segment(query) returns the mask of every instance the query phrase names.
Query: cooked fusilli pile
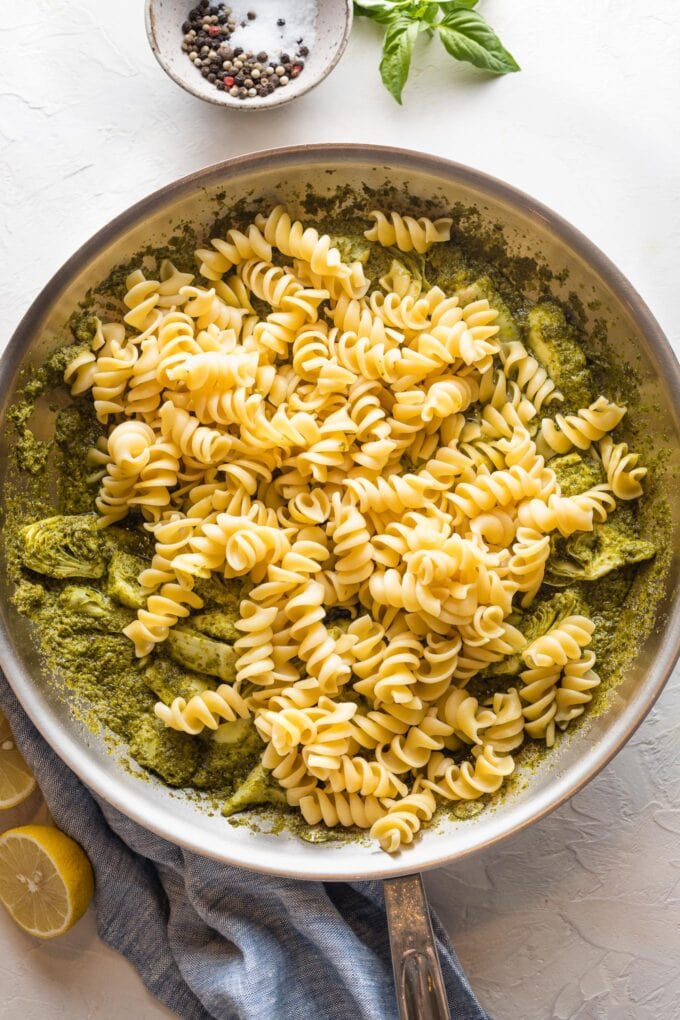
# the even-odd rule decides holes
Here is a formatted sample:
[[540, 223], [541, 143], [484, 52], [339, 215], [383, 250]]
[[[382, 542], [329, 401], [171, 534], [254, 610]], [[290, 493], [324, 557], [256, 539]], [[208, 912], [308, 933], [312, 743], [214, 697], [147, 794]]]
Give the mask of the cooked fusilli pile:
[[[621, 500], [639, 497], [644, 470], [627, 447], [608, 438], [626, 411], [602, 397], [577, 413], [541, 418], [561, 395], [545, 369], [516, 338], [504, 342], [487, 299], [467, 301], [419, 281], [399, 262], [374, 286], [360, 262], [346, 263], [332, 240], [278, 208], [196, 253], [205, 286], [164, 261], [156, 281], [139, 270], [128, 276], [124, 323], [99, 324], [90, 354], [80, 354], [65, 373], [75, 395], [91, 390], [97, 417], [109, 426], [108, 441], [91, 454], [102, 473], [97, 505], [103, 527], [139, 508], [157, 544], [153, 561], [140, 577], [148, 600], [126, 632], [141, 657], [165, 640], [174, 624], [202, 606], [195, 579], [248, 577], [253, 586], [241, 606], [235, 682], [156, 708], [165, 725], [193, 734], [227, 720], [251, 718], [265, 745], [263, 763], [307, 822], [368, 828], [388, 852], [410, 842], [441, 801], [469, 801], [495, 792], [514, 769], [512, 754], [528, 735], [548, 743], [584, 710], [598, 681], [589, 645], [594, 624], [582, 615], [567, 616], [530, 644], [509, 619], [515, 606], [530, 607], [543, 579], [553, 537], [592, 531]], [[367, 240], [418, 254], [449, 237], [450, 219], [431, 221], [374, 212]], [[549, 459], [577, 447], [600, 459], [606, 481], [576, 495], [563, 495]], [[521, 660], [517, 685], [481, 704], [464, 690], [471, 679], [510, 655]], [[271, 309], [263, 318], [254, 311], [254, 299]]]

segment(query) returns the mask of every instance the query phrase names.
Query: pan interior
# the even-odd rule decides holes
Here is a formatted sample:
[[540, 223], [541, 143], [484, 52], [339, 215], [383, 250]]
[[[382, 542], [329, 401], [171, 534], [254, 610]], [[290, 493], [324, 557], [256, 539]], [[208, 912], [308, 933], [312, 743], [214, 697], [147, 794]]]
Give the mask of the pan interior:
[[[101, 231], [54, 278], [30, 310], [7, 349], [1, 367], [4, 410], [10, 405], [29, 369], [41, 365], [48, 352], [66, 341], [65, 323], [88, 290], [147, 247], [163, 247], [188, 223], [201, 240], [217, 214], [247, 208], [266, 209], [282, 201], [301, 214], [314, 208], [315, 200], [334, 198], [353, 210], [374, 208], [379, 195], [381, 207], [440, 214], [455, 206], [474, 210], [474, 229], [484, 236], [501, 238], [505, 252], [535, 260], [551, 269], [550, 291], [559, 298], [578, 302], [587, 329], [594, 330], [598, 321], [606, 321], [609, 356], [635, 367], [642, 398], [633, 441], [644, 457], [654, 459], [662, 446], [667, 491], [680, 470], [680, 385], [677, 365], [657, 326], [636, 294], [605, 258], [575, 231], [535, 202], [475, 172], [413, 153], [379, 149], [323, 147], [265, 153], [213, 167], [150, 197]], [[285, 830], [276, 834], [209, 814], [190, 797], [171, 791], [148, 774], [141, 779], [118, 763], [124, 747], [112, 754], [104, 735], [93, 735], [71, 712], [58, 676], [45, 677], [28, 621], [12, 610], [6, 569], [0, 572], [0, 605], [4, 623], [0, 637], [3, 667], [28, 713], [51, 745], [89, 786], [116, 807], [151, 830], [198, 852], [249, 868], [308, 879], [387, 876], [433, 867], [496, 841], [551, 810], [592, 777], [631, 735], [657, 697], [677, 655], [680, 626], [677, 562], [680, 508], [675, 500], [672, 544], [676, 553], [668, 589], [660, 603], [655, 624], [619, 685], [609, 693], [607, 711], [596, 713], [536, 765], [525, 768], [509, 793], [473, 819], [442, 818], [410, 847], [391, 859], [366, 840], [308, 844]], [[8, 477], [7, 447], [0, 449], [0, 499], [3, 504], [16, 495], [15, 479]], [[37, 426], [48, 435], [51, 411], [45, 406]]]

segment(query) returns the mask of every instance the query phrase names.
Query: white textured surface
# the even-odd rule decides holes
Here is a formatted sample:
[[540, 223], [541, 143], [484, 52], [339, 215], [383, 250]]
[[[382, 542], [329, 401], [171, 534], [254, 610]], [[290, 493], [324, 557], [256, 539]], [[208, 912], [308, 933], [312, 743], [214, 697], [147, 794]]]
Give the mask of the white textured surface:
[[[680, 20], [676, 0], [572, 0], [568, 5], [545, 0], [524, 4], [487, 0], [480, 5], [524, 68], [521, 74], [489, 82], [437, 59], [435, 46], [419, 55], [402, 110], [383, 92], [377, 77], [377, 31], [367, 23], [357, 24], [347, 53], [336, 72], [312, 94], [278, 113], [236, 117], [184, 95], [158, 68], [145, 43], [141, 0], [36, 0], [6, 9], [0, 24], [0, 238], [2, 343], [48, 276], [95, 230], [142, 195], [201, 165], [257, 148], [313, 141], [375, 141], [432, 151], [498, 175], [550, 204], [598, 243], [635, 283], [680, 351], [676, 299], [680, 233], [680, 151], [678, 140]], [[571, 803], [498, 849], [428, 876], [428, 887], [483, 1004], [497, 1020], [672, 1020], [680, 1015], [680, 849], [680, 678], [677, 673], [652, 714], [617, 760]], [[140, 1020], [170, 1015], [150, 999], [130, 966], [98, 941], [91, 913], [69, 936], [44, 946], [18, 933], [4, 914], [0, 915], [0, 1018], [104, 1018], [127, 1015]]]

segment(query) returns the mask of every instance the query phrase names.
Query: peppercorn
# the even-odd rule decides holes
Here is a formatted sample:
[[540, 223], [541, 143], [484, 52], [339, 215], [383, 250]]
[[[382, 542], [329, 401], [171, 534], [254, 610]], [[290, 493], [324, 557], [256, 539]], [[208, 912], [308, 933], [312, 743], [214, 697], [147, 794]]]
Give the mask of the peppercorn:
[[268, 55], [266, 51], [261, 51], [257, 54], [257, 58], [260, 63], [265, 64], [268, 59]]
[[239, 87], [244, 85], [245, 80], [243, 75], [239, 73], [234, 78], [235, 84], [239, 86]]
[[246, 89], [244, 87], [240, 87], [238, 92], [239, 98], [244, 99], [246, 98], [248, 93]]
[[244, 80], [244, 86], [249, 89], [253, 87], [254, 83], [252, 78], [249, 77]]
[[208, 68], [204, 67], [203, 69], [202, 67], [201, 73], [204, 78], [208, 78], [209, 72]]
[[257, 14], [253, 11], [248, 11], [247, 14], [247, 19], [251, 21], [256, 20]]
[[191, 22], [189, 21], [185, 21], [182, 25], [182, 32], [184, 33], [188, 33], [191, 29]]
[[234, 85], [235, 81], [235, 80], [233, 76], [225, 76], [223, 79], [223, 84], [226, 86], [230, 87]]
[[280, 77], [279, 82], [281, 86], [286, 86], [289, 82], [289, 77], [284, 75]]
[[234, 50], [234, 55], [235, 57], [239, 57], [244, 52], [243, 48], [237, 46]]
[[296, 78], [300, 73], [302, 69], [303, 68], [299, 65], [294, 65], [291, 71], [291, 77]]
[[277, 26], [282, 27], [286, 25], [285, 19], [281, 18], [280, 17], [277, 21]]
[[218, 80], [215, 84], [216, 84], [216, 88], [220, 91], [224, 91], [225, 89], [224, 83]]
[[217, 26], [211, 25], [208, 29], [208, 33], [211, 37], [215, 37], [219, 35], [220, 31], [218, 27]]
[[309, 50], [307, 46], [301, 46], [298, 51], [301, 57], [307, 57], [309, 53]]
[[280, 64], [275, 67], [275, 71], [276, 75], [280, 76], [284, 74], [285, 70], [283, 66]]
[[207, 75], [207, 80], [212, 83], [216, 83], [217, 79], [217, 76], [213, 73], [212, 72]]
[[239, 89], [235, 84], [229, 91], [229, 95], [235, 98], [238, 97], [239, 93]]
[[291, 59], [289, 55], [286, 52], [285, 54], [281, 54], [280, 58], [280, 63], [283, 64], [289, 63]]

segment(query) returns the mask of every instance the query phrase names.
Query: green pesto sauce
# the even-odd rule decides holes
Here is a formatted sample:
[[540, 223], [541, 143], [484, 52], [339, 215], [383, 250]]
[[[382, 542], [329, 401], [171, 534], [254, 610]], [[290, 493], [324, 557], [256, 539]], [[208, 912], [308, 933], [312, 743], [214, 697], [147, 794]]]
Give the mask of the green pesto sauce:
[[[307, 826], [297, 813], [282, 810], [281, 793], [259, 765], [262, 745], [253, 725], [192, 736], [166, 729], [153, 713], [155, 702], [189, 697], [228, 678], [239, 603], [250, 585], [213, 578], [196, 584], [206, 606], [181, 626], [189, 632], [174, 654], [169, 646], [140, 661], [119, 629], [134, 617], [141, 596], [135, 578], [137, 564], [153, 555], [150, 539], [132, 514], [124, 525], [108, 529], [107, 568], [101, 577], [51, 579], [28, 569], [22, 559], [20, 526], [54, 514], [91, 513], [98, 481], [86, 454], [104, 432], [87, 398], [71, 399], [61, 382], [66, 364], [89, 345], [96, 325], [92, 313], [120, 315], [126, 276], [141, 264], [152, 275], [167, 258], [182, 271], [197, 272], [193, 250], [232, 225], [245, 226], [260, 209], [254, 197], [231, 207], [225, 195], [216, 197], [216, 220], [204, 238], [189, 223], [180, 224], [164, 246], [144, 248], [89, 293], [67, 323], [74, 342], [57, 350], [28, 380], [7, 418], [14, 435], [11, 458], [21, 485], [7, 498], [4, 513], [8, 571], [16, 583], [13, 606], [33, 622], [48, 674], [61, 675], [74, 700], [74, 711], [96, 732], [103, 726], [128, 743], [133, 760], [171, 785], [195, 794], [201, 804], [230, 816], [230, 822], [272, 832], [285, 827], [311, 843], [365, 838], [365, 834], [330, 831], [321, 826]], [[484, 295], [498, 308], [502, 340], [521, 339], [549, 372], [564, 395], [564, 403], [547, 406], [543, 414], [567, 413], [588, 405], [599, 392], [627, 402], [626, 433], [635, 436], [639, 375], [608, 348], [606, 323], [601, 319], [587, 330], [584, 305], [576, 294], [558, 303], [551, 284], [563, 284], [567, 273], [553, 272], [538, 252], [535, 258], [510, 255], [501, 227], [485, 223], [479, 210], [458, 204], [452, 209], [434, 209], [414, 196], [398, 192], [388, 181], [377, 191], [366, 186], [361, 197], [343, 187], [323, 200], [310, 189], [301, 202], [307, 218], [332, 236], [346, 258], [359, 258], [375, 284], [397, 258], [425, 286], [437, 285], [473, 300]], [[593, 645], [602, 681], [588, 714], [601, 711], [653, 625], [670, 564], [671, 515], [664, 493], [664, 455], [659, 451], [646, 482], [646, 498], [613, 514], [607, 541], [653, 543], [655, 554], [591, 580], [570, 577], [566, 586], [543, 585], [531, 608], [512, 615], [527, 640], [570, 612], [586, 612], [596, 623]], [[369, 245], [362, 234], [369, 222], [356, 209], [396, 207], [415, 215], [452, 215], [451, 242], [436, 246], [424, 257]], [[566, 495], [575, 494], [602, 480], [597, 462], [576, 452], [551, 461]], [[521, 662], [516, 656], [470, 682], [469, 691], [479, 697], [516, 684]], [[527, 782], [526, 773], [540, 765], [546, 752], [540, 744], [528, 740], [517, 756], [522, 767], [500, 793], [506, 797]], [[54, 426], [52, 438], [38, 438], [31, 427], [35, 406], [47, 397], [53, 400]], [[475, 817], [491, 800], [486, 797], [477, 802], [448, 805], [442, 811], [458, 819]], [[193, 651], [209, 646], [217, 656], [211, 676]], [[330, 616], [335, 627], [346, 627], [346, 613], [333, 609]]]

